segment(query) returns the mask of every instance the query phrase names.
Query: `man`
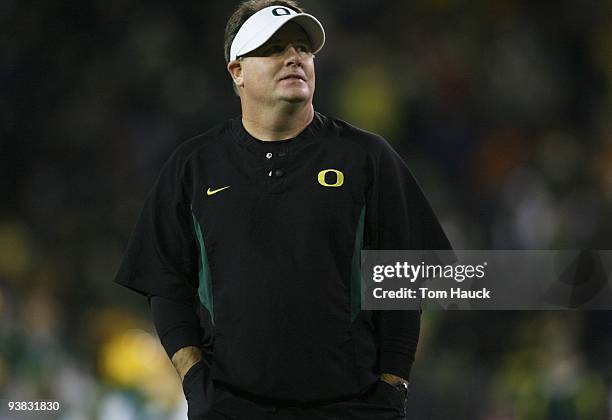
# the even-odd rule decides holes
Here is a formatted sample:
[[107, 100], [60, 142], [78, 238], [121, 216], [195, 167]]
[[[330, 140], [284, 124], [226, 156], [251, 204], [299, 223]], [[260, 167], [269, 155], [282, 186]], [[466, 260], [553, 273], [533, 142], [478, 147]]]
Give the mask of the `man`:
[[190, 419], [403, 419], [408, 378], [418, 341], [420, 314], [414, 311], [363, 311], [360, 306], [360, 250], [365, 249], [446, 249], [450, 246], [427, 201], [402, 160], [382, 138], [314, 111], [312, 101], [315, 88], [314, 54], [322, 48], [325, 38], [322, 24], [291, 1], [250, 0], [241, 4], [228, 22], [225, 37], [225, 53], [228, 70], [241, 103], [242, 115], [182, 144], [165, 165], [146, 202], [115, 281], [148, 296], [159, 339], [182, 378]]

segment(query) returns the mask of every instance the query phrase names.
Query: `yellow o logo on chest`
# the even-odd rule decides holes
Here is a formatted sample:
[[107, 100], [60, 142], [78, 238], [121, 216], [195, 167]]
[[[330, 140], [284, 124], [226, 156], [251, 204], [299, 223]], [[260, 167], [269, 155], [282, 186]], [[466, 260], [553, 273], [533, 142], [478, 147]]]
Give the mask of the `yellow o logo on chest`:
[[[334, 169], [327, 169], [319, 172], [317, 179], [320, 185], [327, 187], [339, 187], [343, 185], [344, 180], [344, 176], [342, 172], [338, 170]], [[327, 183], [325, 179], [326, 173], [335, 173], [336, 177], [336, 182], [332, 184]]]

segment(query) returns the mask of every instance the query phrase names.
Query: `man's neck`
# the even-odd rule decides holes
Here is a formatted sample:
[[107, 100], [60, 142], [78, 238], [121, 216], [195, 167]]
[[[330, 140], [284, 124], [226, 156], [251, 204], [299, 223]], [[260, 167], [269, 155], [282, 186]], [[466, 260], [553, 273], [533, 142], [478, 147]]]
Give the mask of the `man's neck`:
[[287, 106], [277, 109], [271, 111], [247, 107], [243, 107], [242, 123], [246, 131], [254, 137], [263, 141], [276, 141], [289, 139], [295, 137], [309, 125], [314, 116], [314, 111], [312, 103], [296, 106]]

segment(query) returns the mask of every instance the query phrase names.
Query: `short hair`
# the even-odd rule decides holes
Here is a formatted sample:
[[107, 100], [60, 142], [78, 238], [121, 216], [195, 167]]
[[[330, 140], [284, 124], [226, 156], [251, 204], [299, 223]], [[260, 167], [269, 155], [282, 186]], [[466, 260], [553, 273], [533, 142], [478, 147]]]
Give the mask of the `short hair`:
[[237, 33], [246, 20], [261, 9], [272, 6], [283, 6], [291, 9], [299, 13], [303, 13], [304, 11], [295, 0], [246, 0], [241, 2], [229, 19], [226, 25], [224, 39], [224, 55], [227, 64], [230, 60], [230, 53], [231, 45]]

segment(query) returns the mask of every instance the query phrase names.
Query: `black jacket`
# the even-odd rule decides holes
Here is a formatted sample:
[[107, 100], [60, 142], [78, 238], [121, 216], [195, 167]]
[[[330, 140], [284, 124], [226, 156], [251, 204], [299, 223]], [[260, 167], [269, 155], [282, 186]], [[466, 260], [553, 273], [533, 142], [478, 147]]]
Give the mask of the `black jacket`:
[[[260, 141], [247, 134], [238, 117], [182, 144], [165, 165], [147, 199], [115, 281], [141, 293], [186, 302], [197, 293], [206, 318], [203, 341], [210, 344], [213, 379], [243, 393], [281, 400], [312, 402], [357, 394], [375, 381], [381, 371], [408, 378], [418, 341], [420, 314], [414, 311], [363, 311], [360, 306], [360, 249], [450, 249], [448, 241], [420, 188], [402, 160], [383, 138], [317, 113], [313, 121], [302, 133], [290, 140], [271, 142]], [[191, 343], [187, 334], [182, 341], [175, 331], [174, 350]]]

